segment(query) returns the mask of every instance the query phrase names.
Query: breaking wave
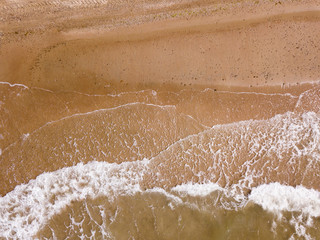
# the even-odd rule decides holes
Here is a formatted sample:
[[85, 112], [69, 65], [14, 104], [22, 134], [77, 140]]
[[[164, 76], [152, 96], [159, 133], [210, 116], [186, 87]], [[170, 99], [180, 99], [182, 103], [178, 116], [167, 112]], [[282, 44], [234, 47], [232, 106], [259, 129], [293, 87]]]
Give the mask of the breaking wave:
[[[49, 223], [66, 211], [74, 222], [76, 211], [73, 207], [75, 203], [87, 204], [101, 198], [106, 199], [99, 205], [100, 216], [104, 216], [116, 204], [118, 211], [133, 211], [138, 200], [150, 206], [163, 206], [163, 213], [177, 214], [177, 218], [183, 224], [188, 224], [188, 218], [175, 211], [179, 208], [186, 208], [206, 216], [216, 217], [222, 212], [238, 215], [247, 211], [253, 211], [251, 205], [260, 206], [264, 214], [272, 224], [268, 230], [277, 236], [285, 224], [294, 229], [289, 237], [303, 236], [309, 239], [317, 235], [314, 219], [320, 216], [320, 195], [318, 191], [320, 155], [320, 117], [313, 112], [300, 113], [288, 112], [266, 120], [253, 120], [223, 125], [217, 125], [211, 128], [177, 141], [154, 157], [138, 161], [126, 161], [119, 163], [96, 162], [82, 163], [52, 172], [43, 174], [25, 184], [20, 185], [0, 199], [0, 227], [1, 237], [11, 238], [54, 237], [56, 233]], [[115, 214], [107, 222], [95, 221], [100, 230], [94, 231], [93, 238], [99, 233], [103, 237], [112, 239], [117, 237], [118, 232], [109, 225], [118, 218]], [[126, 198], [129, 204], [119, 205], [120, 198]], [[85, 223], [78, 223], [78, 229], [84, 228]], [[167, 219], [162, 214], [160, 219]], [[166, 198], [165, 202], [158, 200]]]

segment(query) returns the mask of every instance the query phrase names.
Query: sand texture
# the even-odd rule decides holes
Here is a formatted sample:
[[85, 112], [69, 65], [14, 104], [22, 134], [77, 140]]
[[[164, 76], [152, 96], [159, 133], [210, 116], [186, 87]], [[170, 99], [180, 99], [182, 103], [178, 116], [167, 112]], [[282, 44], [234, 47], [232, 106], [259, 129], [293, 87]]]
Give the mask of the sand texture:
[[36, 1], [28, 1], [10, 2], [0, 2], [1, 12], [0, 78], [2, 82], [21, 83], [31, 87], [38, 87], [56, 91], [76, 91], [84, 93], [107, 93], [125, 89], [137, 90], [174, 85], [186, 87], [207, 86], [224, 88], [237, 87], [254, 87], [295, 84], [320, 80], [320, 50], [319, 43], [320, 29], [319, 24], [320, 16], [319, 1], [161, 1], [156, 3], [152, 1], [133, 1], [129, 3], [120, 1]]
[[0, 0], [0, 238], [11, 239], [269, 239], [320, 239], [320, 114], [320, 1], [310, 0], [162, 0], [158, 1], [150, 0]]

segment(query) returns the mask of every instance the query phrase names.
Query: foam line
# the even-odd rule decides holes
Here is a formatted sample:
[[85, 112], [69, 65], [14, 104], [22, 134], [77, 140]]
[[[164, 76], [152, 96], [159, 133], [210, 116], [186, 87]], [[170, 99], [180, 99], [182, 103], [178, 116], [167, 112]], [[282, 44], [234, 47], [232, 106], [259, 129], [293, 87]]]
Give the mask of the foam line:
[[0, 82], [0, 84], [10, 85], [8, 86], [13, 87], [17, 87], [15, 86], [26, 88], [24, 89], [29, 89], [29, 87], [25, 85], [16, 83], [14, 84], [7, 82]]
[[[252, 92], [242, 92], [226, 91], [218, 91], [215, 93], [228, 93], [242, 95], [244, 94], [249, 95], [254, 95], [271, 96], [280, 96], [293, 98], [295, 99], [299, 97], [297, 96], [295, 96], [289, 93], [268, 93]], [[214, 91], [213, 89], [207, 88], [206, 89], [202, 91], [204, 92], [209, 91]]]
[[216, 191], [223, 191], [225, 190], [218, 185], [219, 184], [211, 183], [206, 183], [202, 184], [196, 183], [188, 183], [186, 184], [178, 185], [172, 188], [171, 190], [175, 192], [178, 192], [183, 195], [187, 195], [195, 197], [197, 196], [204, 197]]
[[54, 121], [50, 121], [46, 123], [40, 127], [30, 133], [23, 134], [19, 140], [11, 144], [4, 149], [3, 148], [3, 153], [9, 150], [9, 149], [20, 141], [27, 139], [25, 138], [26, 136], [28, 137], [32, 135], [45, 127], [58, 122], [75, 117], [88, 115], [100, 112], [107, 111], [117, 110], [118, 109], [129, 106], [135, 106], [140, 105], [156, 107], [164, 109], [169, 108], [174, 108], [177, 106], [173, 105], [160, 105], [152, 104], [141, 102], [133, 102], [135, 103], [131, 103], [125, 104], [110, 108], [98, 109], [96, 110], [83, 113], [78, 113], [67, 116]]

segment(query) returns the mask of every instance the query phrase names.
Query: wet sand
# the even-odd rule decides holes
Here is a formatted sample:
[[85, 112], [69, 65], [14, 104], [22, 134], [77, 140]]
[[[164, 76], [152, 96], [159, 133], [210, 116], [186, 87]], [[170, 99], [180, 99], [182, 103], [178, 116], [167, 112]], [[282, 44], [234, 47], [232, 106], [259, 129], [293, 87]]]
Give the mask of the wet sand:
[[[155, 3], [151, 1], [86, 1], [42, 1], [0, 2], [0, 176], [1, 214], [0, 228], [4, 236], [16, 237], [23, 236], [45, 238], [88, 237], [109, 239], [150, 238], [156, 239], [191, 238], [201, 232], [202, 239], [264, 238], [272, 234], [278, 239], [319, 236], [317, 218], [319, 182], [319, 144], [320, 16], [319, 1], [162, 1]], [[280, 200], [278, 192], [286, 194], [288, 207], [271, 205]], [[296, 199], [304, 190], [311, 199]], [[301, 206], [299, 202], [312, 206], [313, 212]]]
[[[10, 151], [15, 153], [26, 151], [32, 159], [43, 158], [49, 154], [45, 152], [40, 156], [37, 149], [33, 154], [28, 143], [25, 150], [20, 146], [26, 137], [60, 121], [64, 122], [76, 114], [111, 108], [130, 103], [141, 103], [161, 105], [177, 105], [177, 114], [184, 114], [198, 122], [200, 128], [251, 119], [266, 119], [280, 113], [292, 110], [299, 94], [313, 86], [302, 82], [311, 82], [320, 79], [320, 49], [317, 44], [320, 35], [319, 20], [320, 15], [315, 2], [304, 3], [286, 2], [279, 4], [272, 2], [245, 2], [235, 2], [219, 3], [195, 2], [186, 5], [182, 2], [160, 3], [145, 12], [137, 11], [110, 19], [97, 14], [105, 8], [110, 10], [110, 17], [116, 15], [117, 9], [121, 8], [125, 12], [133, 6], [117, 5], [113, 8], [101, 1], [98, 8], [92, 8], [91, 2], [64, 8], [65, 13], [55, 12], [58, 3], [40, 3], [22, 2], [18, 5], [13, 3], [2, 3], [3, 16], [0, 52], [0, 70], [2, 98], [1, 152], [3, 161], [1, 178], [6, 179], [16, 171], [15, 167], [8, 171], [9, 166], [13, 166], [7, 155]], [[45, 170], [40, 168], [25, 179], [25, 173], [20, 173], [21, 179], [10, 183], [8, 189], [3, 185], [2, 194], [21, 182], [25, 182]], [[229, 94], [225, 91], [237, 92], [288, 93], [293, 95], [271, 95]], [[32, 9], [40, 9], [44, 12], [48, 12], [58, 21], [53, 24], [49, 18], [40, 13], [31, 15]], [[20, 153], [23, 160], [13, 160], [20, 163], [20, 168], [29, 161], [25, 154]], [[98, 16], [94, 19], [88, 19], [89, 14], [95, 12]], [[118, 24], [114, 23], [118, 18], [128, 20]], [[206, 87], [211, 89], [208, 93], [200, 94]], [[144, 9], [143, 5], [136, 4], [134, 8]], [[66, 166], [77, 163], [80, 159], [70, 162]], [[176, 136], [177, 140], [188, 133]], [[102, 20], [112, 26], [102, 25]], [[63, 25], [60, 21], [68, 19]], [[14, 15], [21, 20], [14, 20]], [[67, 17], [67, 13], [75, 14]], [[155, 15], [159, 17], [149, 18]], [[47, 163], [51, 167], [55, 165]]]

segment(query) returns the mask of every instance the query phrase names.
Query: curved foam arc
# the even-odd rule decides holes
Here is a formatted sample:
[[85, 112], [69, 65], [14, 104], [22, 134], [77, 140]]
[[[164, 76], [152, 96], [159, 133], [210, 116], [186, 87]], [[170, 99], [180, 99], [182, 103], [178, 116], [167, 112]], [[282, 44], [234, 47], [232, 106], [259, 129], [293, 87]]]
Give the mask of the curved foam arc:
[[[180, 97], [181, 99], [177, 105], [176, 104], [178, 110], [186, 114], [191, 115], [199, 122], [210, 127], [220, 124], [224, 124], [248, 120], [255, 120], [268, 119], [275, 116], [277, 114], [283, 114], [289, 111], [293, 111], [297, 101], [297, 97], [290, 94], [271, 94], [252, 92], [215, 91], [212, 89], [206, 89], [202, 91], [195, 91], [187, 90], [181, 91]], [[254, 109], [260, 109], [257, 111]]]
[[64, 168], [54, 172], [41, 174], [34, 180], [32, 180], [27, 184], [17, 186], [14, 190], [0, 199], [0, 236], [8, 238], [32, 238], [39, 230], [53, 215], [58, 213], [73, 201], [77, 201], [96, 197], [100, 195], [108, 196], [110, 202], [119, 195], [124, 194], [132, 194], [141, 191], [139, 184], [147, 168], [148, 160], [146, 160], [133, 162], [126, 162], [119, 164], [113, 164], [102, 162], [91, 162], [85, 165], [81, 163], [74, 167]]
[[147, 174], [143, 184], [147, 187], [155, 185], [167, 188], [190, 182], [214, 182], [224, 187], [239, 184], [239, 189], [248, 188], [273, 181], [278, 181], [283, 184], [296, 185], [302, 184], [311, 188], [318, 188], [320, 162], [316, 160], [320, 158], [320, 120], [318, 115], [312, 112], [301, 114], [290, 113], [282, 114], [268, 120], [250, 121], [217, 126], [179, 141], [172, 145], [153, 159], [150, 166], [152, 170]]
[[[108, 196], [108, 200], [111, 201], [120, 195], [131, 195], [142, 191], [139, 184], [148, 169], [149, 160], [142, 161], [130, 162], [119, 164], [113, 164], [97, 162], [91, 162], [87, 164], [79, 164], [76, 166], [62, 169], [55, 172], [41, 174], [36, 180], [32, 180], [27, 184], [16, 187], [16, 189], [0, 199], [0, 231], [2, 237], [32, 238], [39, 230], [53, 215], [57, 214], [73, 201], [80, 201], [88, 198], [94, 198], [100, 196]], [[284, 186], [278, 183], [266, 185], [262, 185], [254, 188], [248, 198], [244, 198], [243, 206], [249, 201], [248, 200], [260, 205], [265, 209], [279, 215], [283, 211], [299, 211], [307, 215], [314, 217], [319, 217], [320, 201], [320, 193], [312, 189], [307, 189], [300, 186], [295, 188], [288, 186]], [[215, 183], [197, 184], [188, 183], [174, 187], [170, 191], [182, 193], [182, 196], [188, 195], [191, 196], [204, 197], [213, 192], [217, 191], [221, 191], [229, 195], [229, 190], [222, 188]], [[165, 196], [170, 200], [178, 204], [185, 204], [180, 198], [161, 188], [155, 188], [144, 191], [147, 192], [156, 192]]]
[[[56, 121], [61, 121], [73, 116], [84, 114], [88, 114], [104, 109], [113, 109], [122, 106], [139, 103], [152, 104], [159, 106], [170, 106], [177, 104], [179, 111], [191, 116], [200, 123], [210, 126], [224, 122], [245, 120], [251, 118], [257, 119], [271, 117], [278, 113], [282, 113], [285, 111], [292, 110], [296, 100], [293, 96], [285, 94], [267, 94], [244, 92], [239, 93], [235, 92], [215, 92], [208, 89], [201, 91], [182, 90], [178, 93], [168, 92], [157, 92], [153, 90], [145, 90], [134, 92], [126, 92], [115, 95], [110, 94], [102, 95], [93, 95], [77, 92], [53, 92], [49, 90], [35, 87], [31, 87], [23, 96], [16, 96], [12, 99], [10, 94], [10, 100], [3, 106], [13, 112], [13, 115], [7, 116], [8, 120], [4, 126], [3, 131], [7, 132], [5, 139], [0, 144], [3, 152], [10, 148], [16, 140], [20, 138], [21, 133], [28, 133], [32, 135], [32, 132], [36, 131]], [[203, 99], [202, 93], [206, 93], [205, 99], [210, 99], [207, 104], [206, 111], [200, 111], [196, 109], [191, 110], [194, 97], [199, 100]], [[230, 106], [226, 108], [225, 104], [229, 102], [228, 94], [237, 95], [242, 96], [233, 102], [232, 107], [234, 114], [230, 115]], [[244, 115], [243, 111], [248, 108], [273, 109], [269, 111], [262, 111], [258, 114]], [[175, 98], [168, 101], [164, 101], [163, 94], [176, 94]], [[34, 106], [34, 111], [28, 112], [21, 115], [22, 110], [30, 105]], [[212, 114], [211, 108], [218, 109], [218, 114]], [[88, 102], [96, 102], [95, 106], [91, 105], [87, 106]], [[47, 104], [56, 106], [48, 110]], [[9, 83], [3, 83], [2, 85], [10, 88]], [[254, 105], [247, 103], [250, 98]], [[119, 99], [127, 96], [129, 100]], [[36, 121], [28, 121], [32, 118], [38, 119]], [[79, 103], [83, 103], [83, 108], [79, 107]], [[74, 94], [71, 101], [69, 94]], [[185, 94], [193, 96], [186, 98]], [[270, 105], [270, 100], [276, 104]], [[2, 95], [5, 97], [10, 93], [7, 93]], [[31, 103], [28, 98], [34, 99]], [[256, 95], [260, 97], [252, 99]], [[202, 114], [207, 111], [210, 114]], [[43, 110], [47, 114], [42, 114]], [[19, 113], [19, 118], [15, 116]], [[39, 92], [34, 90], [42, 90]]]
[[[9, 150], [22, 139], [24, 133], [31, 135], [36, 132], [49, 125], [60, 121], [64, 121], [69, 118], [93, 113], [94, 111], [113, 109], [132, 104], [148, 104], [158, 106], [172, 106], [177, 105], [177, 111], [185, 114], [201, 124], [207, 124], [201, 127], [210, 126], [224, 122], [245, 120], [251, 118], [257, 119], [271, 117], [277, 113], [281, 113], [284, 111], [292, 110], [296, 100], [293, 96], [285, 94], [265, 94], [245, 92], [218, 92], [208, 89], [202, 91], [192, 90], [182, 90], [177, 93], [171, 92], [157, 92], [153, 90], [143, 90], [135, 92], [126, 92], [115, 95], [110, 94], [104, 95], [93, 95], [77, 92], [53, 92], [49, 90], [35, 87], [31, 87], [22, 93], [20, 92], [26, 89], [19, 85], [18, 86], [3, 82], [1, 85], [2, 97], [4, 100], [3, 111], [6, 120], [3, 124], [1, 129], [4, 133], [4, 139], [0, 139], [0, 147], [4, 153]], [[259, 111], [259, 114], [242, 114], [248, 108], [273, 109], [269, 111]], [[195, 99], [202, 104], [204, 98], [207, 103], [201, 108], [193, 109]], [[233, 102], [232, 106], [228, 103], [230, 94], [241, 96]], [[23, 109], [33, 106], [34, 110], [25, 112]], [[247, 104], [249, 97], [255, 105]], [[213, 114], [211, 109], [217, 109], [219, 113]], [[170, 101], [165, 100], [168, 94], [171, 95]], [[48, 109], [48, 105], [53, 105], [56, 107]], [[12, 114], [6, 115], [9, 109]], [[95, 102], [94, 106], [90, 105], [90, 102]], [[270, 101], [276, 103], [270, 106]], [[83, 103], [83, 107], [79, 107], [80, 103]], [[29, 119], [37, 119], [34, 121], [29, 121]], [[256, 95], [260, 97], [252, 99]], [[205, 97], [200, 95], [206, 93]], [[231, 107], [233, 113], [230, 115]], [[73, 97], [70, 100], [70, 93]], [[283, 110], [281, 106], [286, 106]], [[123, 96], [128, 99], [122, 99]], [[229, 104], [228, 107], [224, 105]]]
[[[299, 228], [305, 228], [305, 226], [312, 226], [312, 217], [320, 217], [320, 192], [313, 189], [308, 189], [302, 186], [293, 187], [280, 184], [276, 182], [274, 183], [260, 185], [252, 189], [252, 192], [247, 196], [242, 196], [242, 202], [239, 202], [238, 206], [245, 207], [249, 204], [252, 203], [259, 205], [265, 210], [274, 214], [280, 222], [284, 212], [298, 213], [303, 214], [297, 217], [291, 216], [290, 224], [295, 227], [296, 233], [300, 236], [309, 236], [304, 232], [300, 233]], [[214, 183], [198, 184], [200, 183], [190, 183], [179, 185], [171, 189], [171, 191], [178, 192], [184, 196], [201, 197], [205, 197], [210, 194], [217, 191], [221, 192], [228, 197], [233, 196], [234, 200], [240, 196], [235, 196], [230, 189], [221, 188], [220, 186]], [[302, 221], [302, 216], [307, 217], [307, 222]], [[220, 203], [225, 206], [222, 200], [220, 198]], [[236, 207], [235, 209], [240, 210]]]
[[[178, 182], [162, 172], [163, 168], [174, 167], [169, 175], [181, 178], [182, 184], [187, 183], [187, 185], [174, 188], [172, 190], [189, 192], [194, 195], [207, 194], [218, 189], [217, 184], [229, 192], [238, 187], [248, 188], [262, 184], [257, 168], [263, 170], [277, 166], [256, 165], [256, 168], [251, 168], [268, 154], [276, 160], [278, 166], [286, 154], [291, 153], [289, 160], [282, 163], [287, 167], [300, 161], [307, 161], [309, 168], [305, 171], [311, 171], [313, 180], [317, 182], [319, 178], [314, 174], [320, 169], [318, 165], [320, 128], [319, 117], [316, 113], [293, 114], [289, 113], [283, 115], [279, 115], [269, 120], [247, 121], [234, 124], [221, 125], [179, 141], [158, 156], [149, 161], [148, 160], [116, 164], [92, 162], [85, 165], [81, 164], [54, 172], [41, 174], [36, 180], [32, 180], [28, 184], [18, 186], [4, 197], [0, 199], [1, 231], [4, 237], [21, 236], [33, 236], [48, 219], [73, 201], [106, 194], [111, 200], [119, 194], [133, 194], [142, 190], [164, 186], [167, 192], [169, 185], [176, 186]], [[231, 181], [224, 184], [219, 177], [215, 180], [214, 175], [219, 171], [218, 166], [226, 173], [234, 163], [228, 160], [229, 154], [234, 161], [241, 160], [240, 173], [234, 173], [237, 177], [232, 182], [230, 175], [224, 178]], [[201, 159], [201, 152], [205, 152], [208, 147], [208, 151], [202, 167], [193, 157], [185, 158], [185, 154], [197, 153], [197, 160]], [[181, 169], [174, 166], [173, 158], [178, 160], [186, 167]], [[294, 208], [287, 208], [294, 211], [301, 206], [308, 215], [310, 211], [304, 208], [305, 204], [296, 204]], [[243, 149], [247, 152], [248, 148], [251, 159], [236, 158], [243, 157]], [[207, 182], [207, 185], [192, 184], [188, 182], [195, 180], [193, 176], [197, 177], [196, 182]], [[269, 181], [276, 181], [277, 176], [268, 175]], [[236, 142], [238, 138], [245, 138], [247, 143]], [[226, 145], [223, 144], [223, 135], [228, 132], [232, 134], [226, 134]], [[287, 210], [280, 205], [272, 209], [280, 208], [280, 211]], [[242, 183], [248, 179], [252, 182], [248, 185]], [[300, 159], [301, 156], [307, 156], [311, 159]], [[267, 194], [271, 189], [267, 188], [263, 193]], [[309, 182], [308, 176], [301, 179]], [[188, 190], [188, 183], [193, 189], [192, 191]], [[214, 145], [217, 144], [218, 149], [216, 151]], [[149, 181], [149, 187], [144, 182]], [[204, 168], [208, 172], [201, 172]], [[161, 157], [161, 163], [157, 162]], [[210, 187], [208, 191], [203, 189]], [[151, 182], [150, 176], [154, 177]], [[214, 187], [209, 186], [212, 182]], [[295, 147], [299, 149], [292, 151]], [[192, 175], [187, 176], [191, 171]], [[200, 144], [202, 140], [205, 144]], [[253, 194], [251, 199], [255, 199]], [[248, 140], [247, 135], [251, 136]]]
[[[25, 136], [29, 137], [29, 136], [37, 133], [46, 127], [50, 127], [52, 125], [62, 121], [83, 116], [94, 114], [105, 112], [112, 111], [120, 109], [127, 107], [134, 106], [144, 106], [144, 105], [148, 107], [150, 106], [153, 107], [157, 107], [162, 109], [171, 108], [175, 108], [175, 106], [173, 105], [160, 105], [152, 104], [141, 102], [132, 102], [134, 103], [129, 103], [121, 105], [115, 107], [100, 109], [94, 110], [89, 112], [81, 113], [76, 113], [72, 115], [67, 116], [54, 121], [50, 121], [46, 123], [45, 124], [34, 131], [30, 133], [24, 134], [21, 136], [22, 140], [26, 140]], [[9, 149], [7, 148], [4, 150], [6, 151]], [[17, 143], [14, 143], [10, 145], [13, 145]]]
[[[299, 212], [314, 217], [320, 217], [320, 192], [316, 190], [306, 188], [302, 186], [297, 186], [295, 187], [283, 185], [277, 182], [273, 183], [260, 185], [252, 189], [251, 193], [247, 196], [245, 202], [247, 203], [252, 202], [262, 207], [263, 209], [278, 215], [285, 211], [290, 212]], [[171, 191], [178, 192], [184, 196], [204, 197], [216, 191], [220, 191], [230, 196], [230, 191], [221, 187], [215, 183], [206, 183], [202, 184], [196, 183], [188, 183], [186, 184], [178, 185], [172, 188]]]
[[[59, 91], [55, 92], [48, 90], [35, 87], [25, 88], [14, 85], [11, 88], [9, 83], [5, 84], [0, 84], [0, 102], [1, 100], [0, 110], [4, 120], [0, 126], [0, 132], [3, 130], [5, 138], [0, 141], [0, 147], [4, 152], [17, 141], [21, 140], [21, 134], [26, 133], [33, 134], [31, 133], [44, 127], [53, 122], [63, 120], [76, 114], [92, 113], [94, 110], [109, 109], [129, 104], [142, 103], [158, 105], [171, 105], [171, 103], [165, 104], [157, 100], [157, 93], [150, 90], [135, 92], [127, 92], [119, 96], [107, 94], [108, 95], [93, 95], [83, 94], [79, 92], [67, 92]], [[23, 111], [27, 108], [32, 108], [32, 111]], [[34, 122], [29, 120], [34, 118]]]
[[320, 87], [318, 86], [304, 92], [300, 95], [295, 107], [295, 111], [301, 112], [305, 112], [310, 111], [319, 112], [320, 108], [319, 109], [320, 103]]
[[[274, 237], [278, 238], [276, 231], [278, 224], [288, 224], [294, 231], [289, 239], [295, 239], [298, 237], [305, 239], [314, 239], [310, 234], [310, 229], [315, 229], [314, 218], [318, 218], [320, 215], [320, 192], [313, 189], [308, 189], [302, 186], [293, 187], [279, 184], [278, 182], [267, 184], [263, 184], [253, 188], [249, 196], [241, 196], [243, 202], [235, 204], [246, 211], [247, 207], [248, 206], [252, 207], [251, 202], [260, 206], [265, 210], [277, 217], [273, 219], [271, 230], [275, 234]], [[235, 200], [238, 196], [232, 195], [235, 193], [229, 189], [223, 188], [214, 183], [198, 184], [200, 183], [186, 183], [172, 188], [171, 191], [177, 191], [183, 196], [204, 197], [216, 191], [222, 192], [222, 194], [228, 197], [233, 196]], [[219, 198], [221, 205], [226, 209], [232, 210], [223, 204], [223, 199]], [[284, 213], [289, 213], [289, 218], [283, 217]], [[218, 208], [217, 201], [213, 202], [213, 203], [216, 208]], [[237, 211], [241, 210], [238, 207], [234, 207]], [[206, 211], [212, 211], [210, 208]]]
[[[79, 162], [88, 162], [93, 160], [111, 162], [117, 162], [141, 160], [146, 157], [150, 158], [179, 139], [203, 130], [205, 127], [198, 123], [193, 119], [177, 113], [174, 106], [160, 106], [151, 104], [133, 103], [110, 109], [103, 109], [94, 111], [90, 113], [78, 114], [47, 124], [43, 127], [34, 132], [8, 150], [2, 152], [1, 158], [3, 163], [1, 167], [6, 176], [3, 181], [8, 186], [2, 185], [2, 193], [13, 188], [14, 184], [20, 184], [29, 180], [44, 172], [53, 171], [63, 167], [74, 165]], [[14, 175], [10, 173], [17, 169], [22, 169], [17, 179], [13, 179]], [[28, 171], [28, 166], [33, 169], [29, 162], [38, 167], [32, 171]], [[6, 170], [9, 164], [11, 170]]]

